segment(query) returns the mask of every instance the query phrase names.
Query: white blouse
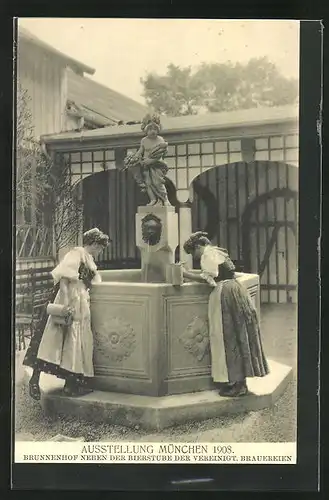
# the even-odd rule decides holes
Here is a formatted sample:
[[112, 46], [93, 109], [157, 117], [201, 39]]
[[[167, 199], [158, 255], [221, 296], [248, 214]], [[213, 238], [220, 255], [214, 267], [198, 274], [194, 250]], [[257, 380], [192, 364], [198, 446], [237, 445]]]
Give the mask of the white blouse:
[[51, 274], [52, 274], [55, 284], [59, 282], [61, 279], [65, 278], [71, 281], [77, 281], [79, 278], [79, 268], [81, 263], [83, 263], [91, 270], [95, 272], [95, 276], [92, 283], [97, 283], [101, 282], [101, 277], [97, 271], [97, 267], [93, 258], [83, 247], [75, 247], [66, 254], [62, 260], [54, 269]]
[[207, 281], [211, 286], [216, 286], [216, 282], [215, 282], [214, 278], [218, 277], [218, 266], [224, 263], [226, 258], [226, 254], [221, 250], [217, 247], [211, 245], [207, 245], [204, 249], [201, 259], [201, 277]]

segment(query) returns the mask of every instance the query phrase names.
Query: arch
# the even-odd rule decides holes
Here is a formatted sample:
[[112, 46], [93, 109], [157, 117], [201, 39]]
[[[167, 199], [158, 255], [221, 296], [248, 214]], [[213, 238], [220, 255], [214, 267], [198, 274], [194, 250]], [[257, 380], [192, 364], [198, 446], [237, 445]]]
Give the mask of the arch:
[[[86, 180], [96, 176], [102, 176], [100, 175], [106, 176], [109, 172], [116, 171], [121, 172], [125, 170], [117, 168], [115, 169], [103, 169], [105, 171], [86, 174], [82, 174], [81, 177], [76, 179], [72, 186], [75, 190], [79, 185], [83, 185]], [[177, 197], [177, 190], [175, 184], [169, 177], [165, 177], [165, 182], [170, 203], [176, 208], [180, 205]], [[126, 172], [130, 175], [129, 171]], [[71, 174], [71, 178], [73, 177]]]
[[[242, 235], [242, 256], [245, 272], [257, 272], [260, 278], [261, 302], [297, 302], [297, 218], [297, 210], [298, 192], [288, 187], [282, 188], [276, 188], [253, 199], [246, 207], [242, 217], [241, 231]], [[272, 205], [273, 210], [269, 210]]]
[[[192, 203], [192, 230], [206, 230], [214, 243], [226, 247], [231, 254], [233, 260], [240, 271], [246, 270], [243, 254], [242, 220], [246, 220], [248, 213], [246, 209], [253, 200], [258, 198], [258, 203], [264, 203], [270, 191], [275, 198], [279, 194], [290, 197], [289, 193], [295, 193], [298, 189], [298, 170], [289, 163], [269, 161], [259, 161], [255, 162], [238, 162], [225, 164], [206, 170], [195, 177], [192, 183], [192, 187], [195, 193], [195, 199]], [[272, 218], [273, 205], [269, 205], [268, 213]], [[267, 210], [264, 206], [262, 217], [266, 217]], [[253, 205], [248, 209], [252, 211]]]
[[167, 177], [166, 176], [165, 181], [166, 187], [169, 201], [175, 208], [176, 213], [180, 204], [178, 199], [177, 196], [177, 189], [173, 181]]
[[125, 267], [135, 268], [139, 266], [139, 254], [135, 242], [135, 215], [138, 205], [145, 204], [147, 199], [145, 194], [141, 193], [132, 175], [126, 170], [110, 169], [106, 171], [99, 172], [87, 177], [83, 181], [83, 190], [82, 194], [83, 208], [84, 230], [95, 225], [109, 235], [112, 242], [97, 259], [100, 269]]
[[[217, 164], [212, 166], [206, 167], [200, 167], [198, 173], [195, 173], [196, 168], [189, 169], [189, 177], [187, 185], [184, 189], [187, 191], [190, 189], [195, 179], [203, 175], [204, 173], [209, 172], [219, 167], [231, 166], [237, 163], [242, 163], [253, 164], [251, 163], [283, 164], [294, 169], [299, 168], [297, 164], [288, 162], [267, 160], [257, 160], [245, 162], [241, 156], [241, 159], [238, 161], [227, 163], [215, 163]], [[78, 174], [71, 174], [71, 176], [74, 180], [74, 185], [76, 185], [87, 178], [96, 175], [103, 173], [101, 172], [84, 172], [82, 163], [82, 171], [79, 178]], [[182, 190], [184, 188], [177, 188], [176, 183], [176, 173], [177, 167], [169, 167], [169, 168], [166, 180], [174, 185], [176, 189]], [[109, 171], [116, 170], [121, 171], [122, 167], [116, 166], [118, 167], [109, 169], [104, 166], [104, 172]]]
[[[134, 178], [128, 170], [112, 169], [103, 172], [99, 172], [85, 178], [82, 182], [82, 195], [84, 210], [83, 216], [84, 220], [84, 230], [94, 226], [98, 227], [110, 236], [112, 243], [98, 259], [98, 265], [102, 268], [140, 268], [140, 255], [136, 245], [135, 216], [138, 206], [145, 205], [148, 201], [147, 195], [141, 192]], [[169, 202], [178, 209], [178, 204], [176, 194], [176, 188], [170, 180], [166, 178]]]
[[198, 197], [202, 199], [202, 201], [206, 204], [208, 213], [207, 220], [207, 224], [203, 230], [208, 233], [210, 239], [213, 239], [215, 233], [215, 229], [218, 223], [218, 217], [211, 218], [210, 214], [217, 214], [217, 201], [215, 197], [208, 187], [203, 185], [196, 178], [193, 186], [194, 190]]
[[277, 197], [277, 198], [282, 197], [288, 200], [293, 198], [297, 200], [298, 197], [297, 192], [287, 187], [282, 188], [276, 188], [267, 193], [263, 193], [263, 194], [256, 197], [247, 205], [242, 216], [242, 223], [247, 220], [251, 213], [255, 209], [256, 205], [266, 201], [269, 199]]
[[266, 163], [268, 166], [280, 164], [285, 166], [287, 167], [291, 167], [294, 169], [298, 169], [298, 165], [294, 163], [284, 162], [286, 161], [263, 160], [245, 161], [242, 159], [239, 161], [227, 163], [221, 163], [214, 165], [213, 166], [204, 168], [201, 171], [201, 167], [199, 173], [189, 178], [189, 184], [188, 189], [191, 187], [194, 181], [207, 172], [209, 172], [216, 169], [220, 167], [233, 166], [238, 163], [251, 164], [257, 164]]
[[[287, 188], [276, 188], [253, 199], [246, 207], [242, 216], [241, 233], [242, 231], [242, 258], [246, 270], [251, 270], [250, 229], [249, 223], [252, 214], [259, 204], [265, 203], [269, 200], [276, 198], [283, 198], [287, 201], [291, 199], [298, 200], [298, 193], [286, 187]], [[279, 229], [287, 225], [292, 231], [295, 237], [297, 236], [296, 231], [296, 224], [286, 221], [282, 222], [278, 221], [272, 233], [268, 248], [266, 250], [263, 260], [257, 272], [261, 275], [264, 270], [268, 256], [269, 256], [273, 246]]]

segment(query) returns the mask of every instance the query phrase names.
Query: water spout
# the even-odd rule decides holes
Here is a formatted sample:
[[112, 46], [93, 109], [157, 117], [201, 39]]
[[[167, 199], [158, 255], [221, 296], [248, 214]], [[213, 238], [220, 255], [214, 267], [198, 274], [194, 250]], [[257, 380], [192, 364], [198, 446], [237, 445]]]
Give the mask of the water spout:
[[146, 251], [147, 255], [145, 267], [145, 271], [144, 278], [146, 283], [148, 282], [148, 278], [149, 262], [150, 250], [150, 246], [149, 242], [147, 242]]

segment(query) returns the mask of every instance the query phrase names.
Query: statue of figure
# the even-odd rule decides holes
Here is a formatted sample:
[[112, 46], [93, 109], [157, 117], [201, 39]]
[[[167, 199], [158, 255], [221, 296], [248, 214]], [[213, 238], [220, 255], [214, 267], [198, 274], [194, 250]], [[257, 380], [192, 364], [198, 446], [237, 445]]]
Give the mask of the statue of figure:
[[157, 205], [155, 204], [170, 205], [165, 184], [165, 176], [168, 170], [168, 167], [163, 159], [169, 145], [159, 134], [161, 126], [159, 117], [156, 115], [146, 115], [141, 126], [146, 135], [141, 141], [140, 147], [137, 153], [128, 155], [124, 160], [125, 168], [129, 168], [142, 191], [147, 193], [149, 200], [148, 205]]

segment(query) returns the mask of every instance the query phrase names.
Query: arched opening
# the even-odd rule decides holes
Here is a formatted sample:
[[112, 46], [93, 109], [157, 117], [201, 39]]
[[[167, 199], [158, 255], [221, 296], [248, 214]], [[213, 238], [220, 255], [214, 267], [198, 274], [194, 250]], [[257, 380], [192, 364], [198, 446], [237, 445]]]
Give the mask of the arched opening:
[[241, 162], [219, 166], [202, 173], [195, 178], [192, 184], [194, 196], [192, 206], [192, 231], [202, 230], [207, 231], [213, 243], [227, 248], [238, 271], [253, 272], [261, 275], [262, 302], [296, 302], [297, 268], [296, 252], [297, 210], [298, 170], [295, 166], [281, 162], [258, 161], [249, 163]]
[[[98, 227], [109, 235], [112, 241], [111, 245], [98, 257], [98, 265], [100, 269], [140, 268], [140, 257], [135, 238], [135, 216], [138, 206], [147, 204], [148, 200], [147, 195], [141, 192], [129, 170], [114, 169], [91, 175], [83, 180], [83, 223], [84, 231], [93, 227]], [[177, 207], [176, 188], [170, 180], [166, 178], [166, 184], [169, 200], [172, 205]]]
[[242, 216], [242, 251], [246, 272], [256, 272], [260, 275], [261, 298], [262, 302], [280, 303], [289, 302], [297, 302], [297, 197], [297, 192], [287, 187], [282, 188], [276, 188], [255, 198], [252, 202], [248, 204]]

